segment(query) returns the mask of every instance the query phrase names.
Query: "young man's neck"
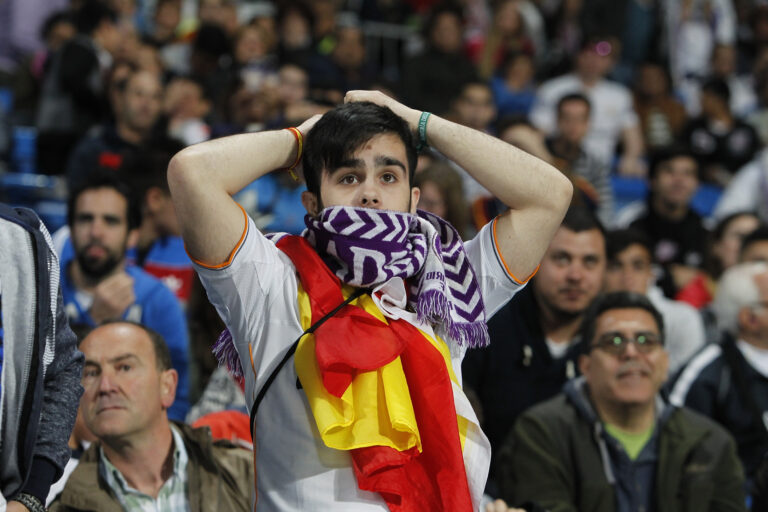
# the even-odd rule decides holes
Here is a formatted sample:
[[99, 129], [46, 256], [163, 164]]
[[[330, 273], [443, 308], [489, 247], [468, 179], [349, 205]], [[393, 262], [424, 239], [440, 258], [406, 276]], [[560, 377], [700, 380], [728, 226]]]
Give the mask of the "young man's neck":
[[116, 439], [106, 439], [102, 441], [102, 447], [107, 458], [120, 472], [130, 486], [143, 493], [156, 498], [163, 485], [173, 473], [174, 444], [170, 424], [166, 418], [164, 422], [159, 423], [151, 432], [143, 432], [134, 438]]
[[744, 341], [749, 344], [760, 350], [764, 351], [768, 351], [768, 339], [765, 339], [760, 336], [742, 332], [739, 337]]
[[577, 159], [581, 153], [581, 144], [567, 140], [560, 136], [556, 136], [551, 142], [554, 156], [565, 159], [571, 162]]
[[136, 145], [138, 145], [144, 140], [145, 134], [142, 132], [134, 129], [119, 121], [116, 124], [116, 130], [120, 138], [127, 142]]
[[107, 275], [97, 278], [90, 277], [84, 273], [77, 260], [75, 258], [69, 265], [68, 269], [69, 275], [75, 287], [79, 290], [86, 292], [92, 292], [95, 287], [105, 279], [123, 271], [125, 266], [124, 261], [122, 261]]
[[656, 214], [664, 218], [675, 221], [679, 221], [686, 217], [689, 210], [688, 206], [684, 204], [677, 204], [668, 202], [656, 197], [653, 197], [652, 202], [652, 207]]
[[639, 404], [628, 404], [601, 403], [593, 399], [593, 404], [599, 417], [603, 422], [611, 425], [622, 431], [630, 433], [641, 433], [646, 431], [653, 426], [656, 417], [655, 404], [653, 399], [649, 403]]
[[145, 251], [160, 237], [160, 234], [153, 223], [145, 219], [144, 219], [138, 229], [138, 233], [137, 248], [140, 252]]
[[546, 338], [556, 343], [571, 343], [575, 337], [581, 322], [582, 314], [577, 315], [563, 314], [547, 306], [542, 301], [537, 299], [539, 307], [539, 323]]

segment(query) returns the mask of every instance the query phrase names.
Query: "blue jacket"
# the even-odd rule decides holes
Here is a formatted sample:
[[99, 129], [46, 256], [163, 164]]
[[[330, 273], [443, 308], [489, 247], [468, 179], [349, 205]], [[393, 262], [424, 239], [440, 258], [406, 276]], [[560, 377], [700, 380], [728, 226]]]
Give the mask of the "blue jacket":
[[0, 281], [3, 287], [2, 308], [4, 335], [3, 340], [2, 399], [0, 410], [2, 421], [2, 436], [0, 440], [0, 493], [9, 500], [22, 491], [35, 496], [44, 503], [50, 485], [60, 477], [70, 454], [67, 442], [74, 423], [82, 390], [80, 381], [84, 356], [77, 349], [77, 341], [67, 322], [59, 286], [59, 267], [48, 232], [32, 210], [12, 208], [0, 203]]
[[[178, 301], [171, 291], [159, 281], [139, 268], [128, 264], [124, 269], [134, 280], [135, 303], [127, 308], [122, 318], [140, 323], [158, 332], [165, 340], [170, 352], [172, 364], [179, 377], [175, 401], [168, 411], [169, 417], [174, 420], [183, 421], [189, 408], [189, 345], [187, 327], [184, 315]], [[61, 284], [66, 312], [72, 324], [84, 324], [95, 327], [96, 325], [89, 313], [77, 299], [76, 290], [69, 277], [67, 270], [63, 268], [61, 274]]]

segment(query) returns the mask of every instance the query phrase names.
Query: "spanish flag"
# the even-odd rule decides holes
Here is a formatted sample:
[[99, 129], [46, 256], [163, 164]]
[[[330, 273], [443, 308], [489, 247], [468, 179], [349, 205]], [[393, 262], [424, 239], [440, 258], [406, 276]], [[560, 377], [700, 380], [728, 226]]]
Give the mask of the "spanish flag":
[[[442, 340], [430, 336], [403, 320], [391, 320], [383, 316], [371, 298], [365, 295], [355, 300], [300, 341], [295, 356], [296, 371], [307, 397], [323, 442], [330, 448], [349, 451], [359, 489], [380, 493], [392, 512], [451, 511], [473, 511], [472, 503], [462, 451], [468, 422], [456, 413], [453, 388], [458, 383], [451, 366], [449, 349]], [[294, 261], [300, 278], [299, 305], [302, 326], [305, 330], [340, 304], [354, 290], [340, 282], [303, 238], [286, 236], [276, 244]]]

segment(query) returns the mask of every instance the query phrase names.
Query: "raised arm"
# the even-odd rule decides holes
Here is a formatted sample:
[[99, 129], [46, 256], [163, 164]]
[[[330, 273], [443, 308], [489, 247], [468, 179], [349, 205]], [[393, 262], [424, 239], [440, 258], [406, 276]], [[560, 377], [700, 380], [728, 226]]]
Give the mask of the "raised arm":
[[[496, 226], [496, 240], [509, 271], [520, 280], [525, 279], [534, 272], [570, 203], [573, 188], [570, 181], [554, 167], [505, 142], [480, 132], [446, 120], [431, 114], [427, 124], [427, 143], [463, 168], [483, 186], [494, 193], [510, 209], [498, 219]], [[379, 92], [363, 91], [349, 91], [344, 101], [370, 101], [387, 106], [407, 121], [416, 132], [422, 112], [405, 106]]]
[[[230, 196], [256, 179], [274, 170], [290, 166], [297, 157], [297, 142], [293, 132], [286, 130], [235, 135], [206, 142], [188, 147], [176, 154], [169, 164], [168, 179], [171, 193], [187, 250], [191, 257], [208, 264], [215, 265], [226, 261], [237, 244], [245, 228], [245, 218], [243, 212]], [[320, 116], [315, 116], [297, 128], [305, 136]]]

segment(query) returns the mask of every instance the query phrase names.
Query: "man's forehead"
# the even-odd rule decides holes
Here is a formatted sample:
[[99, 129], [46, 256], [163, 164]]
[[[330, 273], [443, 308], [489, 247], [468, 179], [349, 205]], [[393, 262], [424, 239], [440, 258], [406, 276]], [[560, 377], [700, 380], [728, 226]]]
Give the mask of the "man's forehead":
[[654, 317], [650, 312], [642, 308], [618, 308], [605, 311], [597, 316], [595, 332], [598, 336], [602, 334], [614, 331], [639, 332], [651, 332], [658, 333], [658, 326]]
[[630, 258], [637, 259], [635, 258], [642, 257], [642, 259], [650, 261], [651, 259], [651, 253], [647, 247], [642, 244], [638, 243], [632, 243], [620, 251], [616, 255], [617, 259]]
[[86, 212], [93, 213], [110, 213], [117, 214], [122, 219], [126, 214], [127, 199], [119, 192], [113, 188], [109, 187], [100, 187], [85, 190], [78, 196], [75, 206], [75, 210], [78, 214]]
[[549, 252], [557, 251], [571, 254], [604, 253], [605, 245], [605, 240], [603, 234], [599, 229], [595, 228], [576, 232], [562, 225], [555, 234], [549, 246]]
[[152, 343], [146, 332], [139, 327], [128, 323], [116, 322], [100, 326], [90, 332], [80, 344], [80, 349], [85, 355], [87, 359], [105, 360], [129, 353], [141, 360], [153, 355]]

